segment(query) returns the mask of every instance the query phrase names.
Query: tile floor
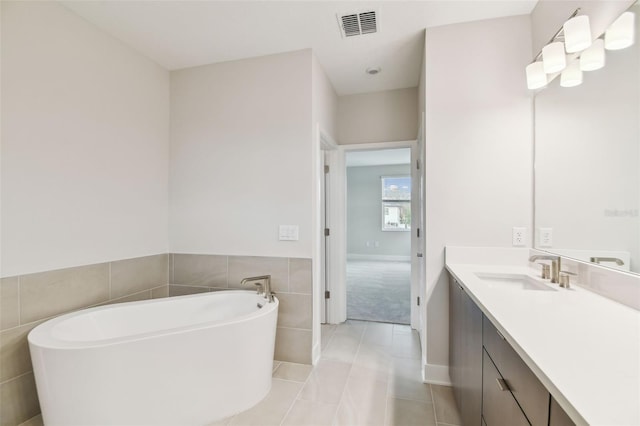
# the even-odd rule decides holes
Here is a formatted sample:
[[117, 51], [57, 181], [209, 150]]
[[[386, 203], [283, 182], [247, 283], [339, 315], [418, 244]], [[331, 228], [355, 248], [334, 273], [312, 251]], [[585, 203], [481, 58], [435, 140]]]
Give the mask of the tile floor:
[[418, 335], [406, 325], [357, 321], [350, 320], [341, 325], [322, 325], [322, 359], [315, 367], [309, 365], [275, 362], [272, 389], [264, 400], [251, 409], [214, 425], [290, 425], [294, 426], [347, 425], [351, 426], [364, 425], [411, 425], [440, 426], [461, 424], [450, 387], [425, 384], [420, 380], [420, 352]]

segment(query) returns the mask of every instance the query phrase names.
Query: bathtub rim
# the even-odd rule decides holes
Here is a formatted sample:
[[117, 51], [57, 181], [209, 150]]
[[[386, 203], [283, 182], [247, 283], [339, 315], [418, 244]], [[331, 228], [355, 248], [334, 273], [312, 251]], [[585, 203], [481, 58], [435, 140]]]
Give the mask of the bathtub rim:
[[169, 303], [177, 298], [182, 300], [192, 298], [215, 297], [220, 294], [242, 294], [259, 296], [255, 291], [234, 289], [153, 299], [109, 304], [82, 309], [57, 316], [47, 320], [32, 329], [28, 334], [28, 344], [36, 348], [51, 350], [72, 350], [102, 348], [136, 341], [140, 341], [183, 333], [189, 331], [217, 328], [245, 322], [268, 315], [275, 310], [277, 315], [279, 304], [278, 298], [274, 296], [274, 303], [266, 303], [262, 308], [247, 314], [222, 321], [218, 320], [206, 321], [170, 328], [99, 340], [83, 341], [76, 341], [62, 340], [52, 336], [52, 329], [61, 322], [78, 316], [91, 314], [93, 312], [111, 309], [124, 309], [132, 307], [156, 303]]

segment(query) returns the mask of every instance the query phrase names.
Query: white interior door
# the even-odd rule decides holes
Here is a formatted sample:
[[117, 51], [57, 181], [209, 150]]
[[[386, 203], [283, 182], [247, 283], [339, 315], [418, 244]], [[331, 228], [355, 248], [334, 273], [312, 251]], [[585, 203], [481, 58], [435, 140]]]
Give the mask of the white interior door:
[[421, 265], [420, 260], [416, 261], [420, 242], [418, 241], [416, 227], [423, 210], [420, 205], [417, 186], [419, 172], [413, 159], [419, 155], [417, 150], [415, 141], [394, 142], [351, 145], [340, 145], [337, 150], [329, 153], [332, 157], [329, 179], [331, 188], [329, 206], [327, 213], [331, 226], [329, 245], [329, 253], [327, 257], [330, 261], [328, 272], [328, 278], [331, 284], [331, 297], [327, 303], [327, 311], [326, 322], [331, 323], [339, 323], [346, 320], [346, 263], [347, 259], [346, 246], [346, 222], [347, 218], [346, 199], [346, 173], [345, 156], [347, 152], [361, 150], [365, 151], [401, 148], [411, 148], [412, 154], [412, 166], [411, 170], [412, 184], [412, 210], [421, 213], [417, 215], [412, 214], [411, 263], [411, 298], [410, 305], [411, 309], [410, 320], [412, 328], [419, 328], [419, 310], [417, 304], [417, 299], [420, 292], [419, 274]]
[[416, 291], [415, 297], [416, 299], [411, 317], [411, 327], [419, 331], [426, 330], [426, 287], [425, 252], [425, 185], [424, 178], [425, 174], [424, 165], [425, 146], [424, 135], [424, 115], [419, 126], [418, 136], [415, 147], [413, 151], [415, 155], [412, 158], [413, 183], [412, 206], [412, 210], [417, 213], [411, 218], [415, 220], [412, 241], [413, 246], [412, 253], [412, 290]]
[[320, 257], [320, 280], [321, 284], [320, 301], [320, 319], [321, 323], [332, 322], [332, 302], [331, 298], [327, 297], [333, 290], [336, 274], [333, 270], [335, 267], [335, 245], [331, 227], [332, 223], [335, 222], [335, 215], [333, 207], [334, 199], [331, 188], [334, 184], [335, 180], [332, 176], [336, 168], [335, 163], [337, 156], [337, 145], [327, 136], [320, 132], [321, 150], [320, 154], [322, 159], [323, 176], [320, 182], [321, 187], [320, 192], [320, 221], [321, 225], [320, 234], [321, 250]]

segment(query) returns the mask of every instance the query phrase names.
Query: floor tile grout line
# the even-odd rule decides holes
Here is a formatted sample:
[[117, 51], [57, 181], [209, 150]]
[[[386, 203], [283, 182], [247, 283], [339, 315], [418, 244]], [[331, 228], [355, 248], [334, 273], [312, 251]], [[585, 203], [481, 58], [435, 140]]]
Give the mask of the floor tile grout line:
[[351, 362], [350, 363], [349, 371], [347, 374], [347, 378], [344, 385], [341, 395], [338, 401], [338, 406], [336, 411], [332, 419], [332, 426], [337, 420], [338, 412], [345, 396], [347, 388], [347, 386], [352, 375], [354, 363], [361, 349], [363, 339], [367, 328], [369, 324], [365, 323], [359, 340], [357, 349]]
[[433, 410], [433, 414], [436, 426], [438, 423], [437, 414], [437, 410], [435, 400], [434, 392], [431, 383], [428, 384], [431, 397]]
[[[309, 373], [309, 374], [303, 383], [295, 397], [293, 399], [287, 411], [283, 417], [279, 425], [282, 426], [284, 422], [287, 418], [296, 402], [298, 401], [301, 394], [311, 377], [316, 366], [312, 365], [312, 369]], [[282, 363], [281, 361], [281, 364], [277, 367], [279, 368]], [[298, 383], [302, 383], [300, 382], [295, 382]]]

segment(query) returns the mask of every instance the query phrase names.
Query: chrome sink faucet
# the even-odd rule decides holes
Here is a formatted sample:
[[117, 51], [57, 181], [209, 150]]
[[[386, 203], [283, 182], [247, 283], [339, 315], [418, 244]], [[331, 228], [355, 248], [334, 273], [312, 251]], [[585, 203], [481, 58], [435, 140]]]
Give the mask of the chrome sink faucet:
[[[241, 280], [241, 285], [253, 282], [258, 288], [258, 294], [263, 294], [265, 298], [270, 303], [274, 302], [274, 297], [275, 293], [271, 291], [271, 285], [270, 281], [271, 279], [271, 275], [262, 275], [264, 276], [249, 277]], [[263, 282], [264, 284], [259, 283]]]
[[594, 263], [599, 264], [602, 262], [614, 262], [619, 266], [623, 266], [625, 262], [618, 258], [612, 257], [590, 257], [590, 262]]
[[561, 268], [561, 260], [560, 256], [550, 255], [534, 255], [529, 258], [529, 262], [535, 262], [538, 260], [551, 260], [551, 283], [559, 283], [559, 276]]

